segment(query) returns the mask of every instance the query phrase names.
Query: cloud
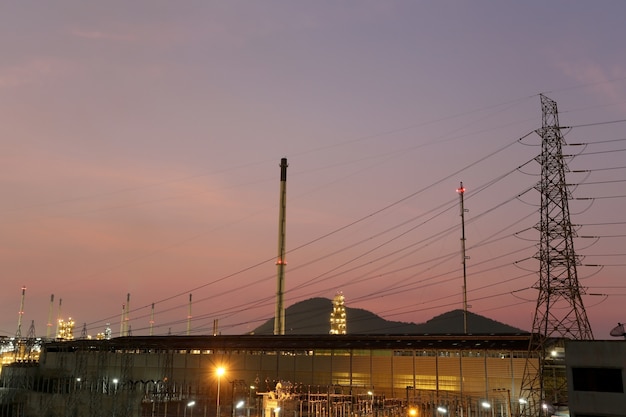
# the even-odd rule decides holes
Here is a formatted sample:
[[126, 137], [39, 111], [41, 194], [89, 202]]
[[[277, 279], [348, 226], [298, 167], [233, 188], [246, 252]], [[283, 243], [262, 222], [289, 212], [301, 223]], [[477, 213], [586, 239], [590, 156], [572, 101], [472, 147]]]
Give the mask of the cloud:
[[89, 42], [109, 43], [119, 45], [164, 48], [171, 47], [180, 44], [186, 37], [185, 32], [189, 30], [181, 25], [174, 23], [140, 24], [136, 23], [118, 26], [110, 25], [104, 28], [78, 27], [72, 27], [65, 30], [72, 37], [80, 39]]
[[556, 63], [560, 70], [569, 78], [573, 80], [578, 84], [589, 88], [597, 95], [613, 102], [621, 102], [623, 99], [623, 91], [615, 88], [615, 81], [626, 78], [626, 68], [619, 66], [603, 66], [594, 62], [572, 62], [562, 60]]
[[53, 58], [38, 58], [10, 66], [0, 67], [0, 88], [13, 88], [40, 82], [45, 79], [67, 72], [69, 67], [66, 62]]
[[134, 34], [125, 33], [117, 33], [89, 30], [75, 29], [71, 29], [69, 33], [73, 36], [81, 38], [94, 40], [117, 41], [138, 41], [138, 36]]

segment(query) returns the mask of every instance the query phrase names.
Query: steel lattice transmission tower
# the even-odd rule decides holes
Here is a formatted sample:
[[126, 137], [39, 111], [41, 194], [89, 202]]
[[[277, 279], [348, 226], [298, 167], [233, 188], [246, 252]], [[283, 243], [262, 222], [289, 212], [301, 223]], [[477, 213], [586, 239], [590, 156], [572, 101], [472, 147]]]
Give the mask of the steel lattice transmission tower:
[[536, 255], [540, 265], [538, 282], [534, 287], [539, 290], [532, 328], [533, 335], [523, 376], [520, 399], [520, 414], [533, 417], [543, 415], [553, 407], [567, 403], [567, 382], [565, 377], [564, 352], [563, 348], [565, 339], [592, 340], [593, 335], [581, 297], [585, 290], [580, 287], [577, 275], [577, 266], [581, 264], [574, 250], [573, 240], [575, 233], [571, 225], [568, 201], [570, 196], [565, 179], [567, 169], [562, 152], [563, 138], [558, 118], [557, 103], [541, 94], [542, 118], [542, 128], [536, 132], [542, 137], [542, 152], [536, 159], [541, 164], [541, 178], [536, 188], [541, 194], [540, 222], [536, 226], [540, 233], [539, 251]]

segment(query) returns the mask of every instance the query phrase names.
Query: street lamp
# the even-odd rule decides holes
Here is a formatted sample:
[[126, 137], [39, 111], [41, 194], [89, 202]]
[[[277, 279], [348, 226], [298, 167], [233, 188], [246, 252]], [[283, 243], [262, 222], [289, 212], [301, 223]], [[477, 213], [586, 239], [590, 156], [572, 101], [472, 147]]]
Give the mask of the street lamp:
[[256, 386], [252, 385], [250, 385], [249, 390], [248, 404], [247, 411], [247, 417], [250, 417], [250, 413], [252, 406], [252, 394], [253, 392], [256, 388]]
[[112, 381], [114, 385], [113, 409], [112, 412], [113, 417], [115, 417], [116, 413], [116, 410], [117, 388], [119, 380], [116, 378], [115, 377]]
[[191, 417], [193, 417], [193, 406], [195, 405], [195, 401], [191, 400], [193, 401], [188, 402], [187, 405], [184, 410], [184, 417], [186, 417], [187, 409], [188, 406], [191, 409], [190, 414]]
[[216, 410], [216, 417], [220, 417], [220, 388], [221, 376], [223, 376], [226, 370], [222, 367], [218, 367], [216, 370], [216, 374], [218, 379], [217, 388]]
[[[243, 400], [241, 400], [235, 405], [235, 409], [238, 410], [242, 409], [244, 406], [245, 405], [245, 401]], [[234, 416], [239, 415], [239, 413], [234, 411], [233, 414]]]
[[487, 400], [483, 400], [481, 404], [484, 409], [487, 410], [491, 409], [491, 411], [492, 417], [493, 417], [495, 412], [493, 408], [492, 409], [492, 404]]

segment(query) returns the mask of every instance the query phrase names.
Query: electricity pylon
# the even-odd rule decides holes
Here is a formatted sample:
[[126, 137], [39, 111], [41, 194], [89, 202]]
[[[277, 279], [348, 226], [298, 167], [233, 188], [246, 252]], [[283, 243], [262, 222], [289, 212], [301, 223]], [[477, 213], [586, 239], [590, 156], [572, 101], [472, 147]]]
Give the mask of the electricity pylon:
[[535, 226], [540, 234], [539, 251], [535, 256], [539, 261], [539, 282], [533, 287], [538, 289], [538, 297], [533, 321], [532, 336], [522, 382], [520, 400], [520, 415], [536, 417], [555, 410], [550, 408], [567, 404], [567, 382], [565, 377], [564, 352], [564, 339], [593, 340], [593, 335], [581, 297], [585, 290], [580, 287], [577, 275], [577, 266], [581, 264], [574, 250], [573, 240], [575, 236], [570, 219], [568, 201], [570, 196], [565, 179], [567, 167], [562, 154], [563, 137], [559, 123], [556, 102], [541, 94], [542, 126], [537, 132], [542, 139], [542, 152], [536, 159], [541, 164], [541, 179], [536, 187], [541, 195], [540, 222]]

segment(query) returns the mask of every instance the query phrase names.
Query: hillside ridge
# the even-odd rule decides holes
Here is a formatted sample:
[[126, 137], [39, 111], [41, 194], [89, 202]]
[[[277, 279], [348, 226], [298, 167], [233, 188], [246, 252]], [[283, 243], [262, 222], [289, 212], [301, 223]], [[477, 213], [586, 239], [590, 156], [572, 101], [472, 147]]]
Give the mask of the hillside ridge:
[[[464, 334], [463, 317], [463, 310], [457, 309], [436, 316], [420, 324], [397, 321], [389, 321], [369, 311], [363, 309], [346, 306], [347, 326], [347, 334]], [[295, 303], [285, 309], [285, 334], [328, 334], [330, 327], [329, 321], [332, 308], [332, 300], [321, 297], [316, 297]], [[529, 332], [468, 311], [467, 320], [469, 334], [516, 334]], [[260, 335], [273, 334], [274, 320], [270, 319], [255, 329], [251, 333]]]

